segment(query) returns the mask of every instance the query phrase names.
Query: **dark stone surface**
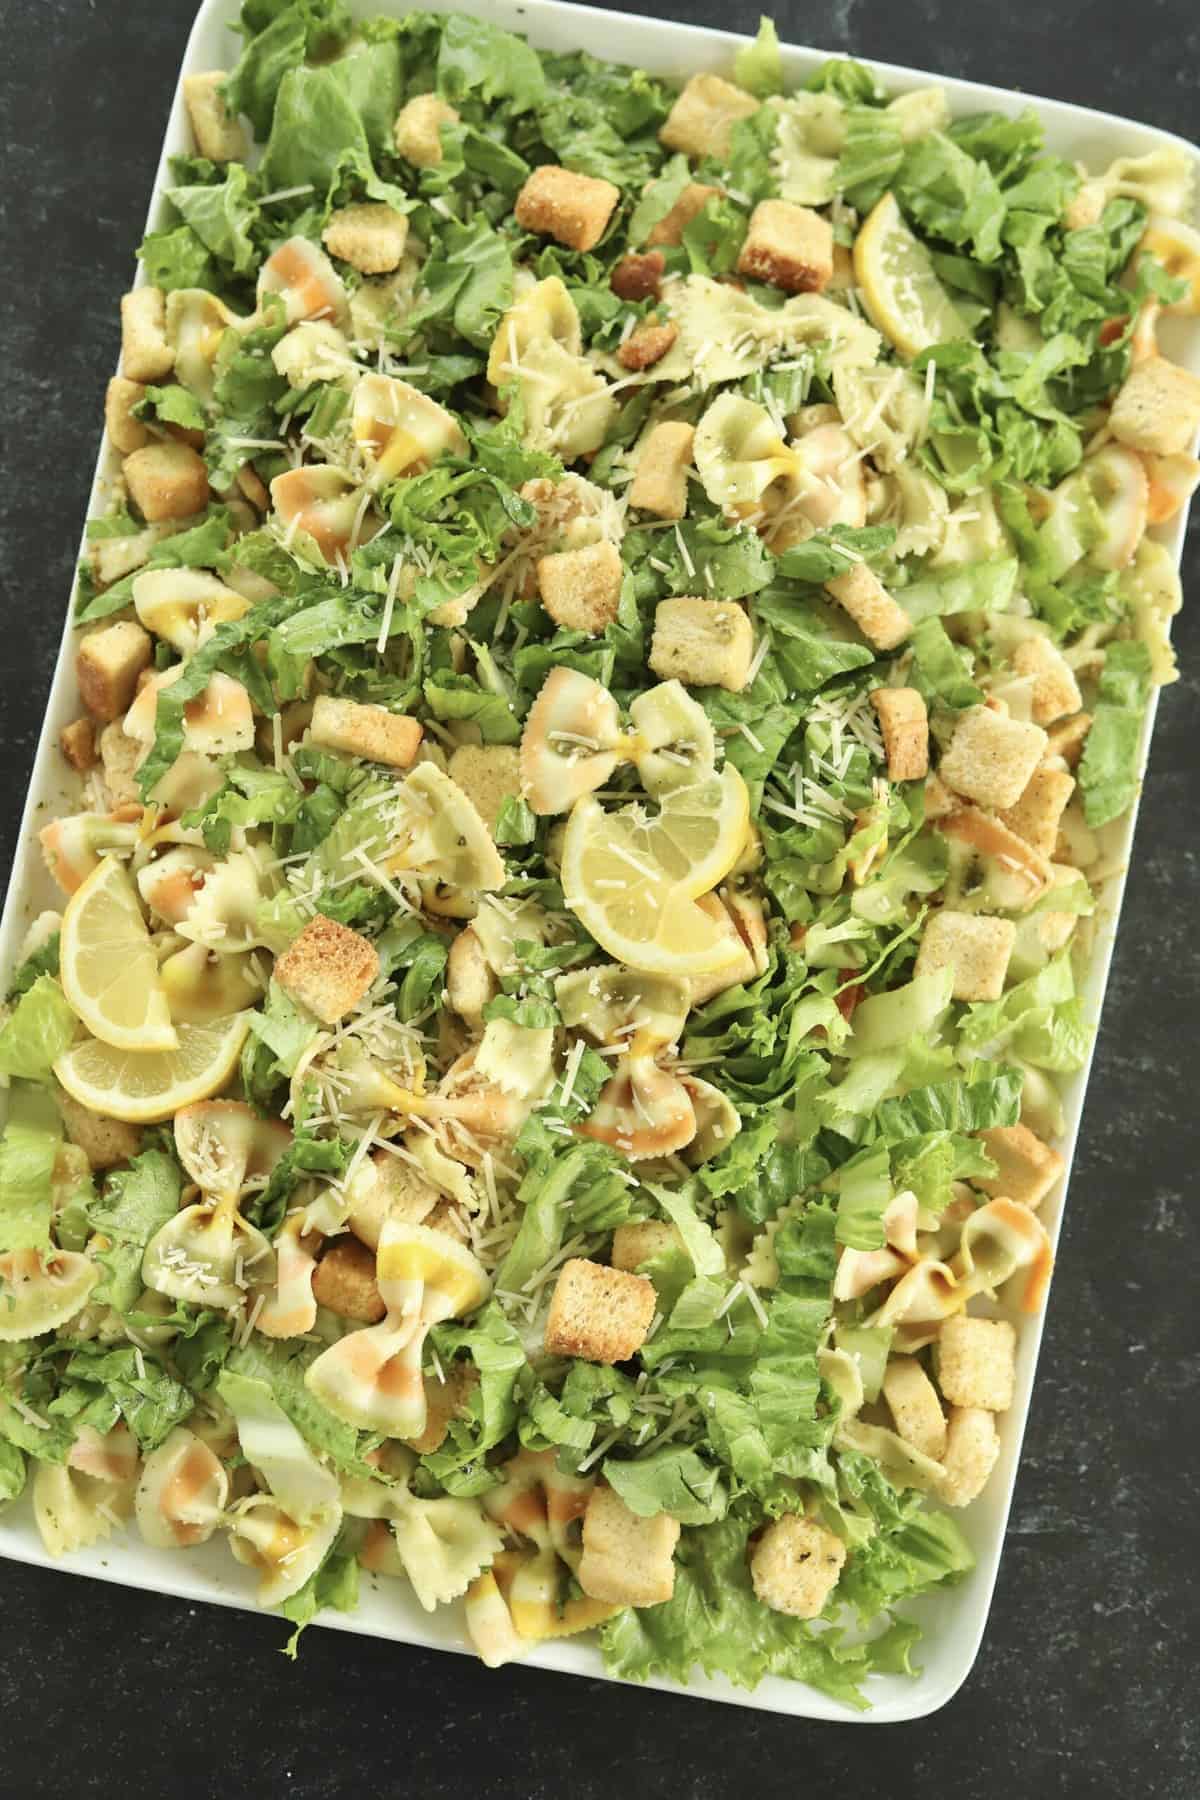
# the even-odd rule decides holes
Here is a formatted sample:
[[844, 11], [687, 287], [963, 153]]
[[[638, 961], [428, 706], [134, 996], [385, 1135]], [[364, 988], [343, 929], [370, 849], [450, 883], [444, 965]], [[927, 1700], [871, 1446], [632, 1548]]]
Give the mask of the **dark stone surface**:
[[[1006, 1557], [986, 1642], [970, 1683], [939, 1717], [886, 1732], [832, 1729], [520, 1670], [491, 1675], [468, 1662], [313, 1630], [295, 1669], [278, 1658], [279, 1624], [0, 1563], [0, 1795], [8, 1797], [286, 1793], [300, 1800], [373, 1792], [436, 1796], [677, 1796], [682, 1800], [805, 1792], [900, 1800], [942, 1792], [973, 1800], [1016, 1794], [1109, 1800], [1193, 1800], [1200, 1787], [1194, 1696], [1198, 1619], [1196, 1231], [1191, 1221], [1200, 974], [1195, 935], [1200, 636], [1194, 611], [1176, 632], [1186, 676], [1164, 696], [1134, 871], [1091, 1092]], [[130, 275], [169, 97], [192, 14], [186, 0], [6, 0], [1, 34], [5, 155], [0, 187], [5, 501], [0, 536], [4, 645], [0, 660], [3, 864], [7, 866], [55, 649], [92, 463], [104, 385], [117, 357], [117, 300]], [[1200, 30], [1188, 0], [1019, 0], [1004, 8], [942, 0], [833, 0], [826, 10], [780, 7], [780, 35], [1122, 112], [1186, 135], [1194, 127]], [[657, 11], [703, 23], [752, 27], [757, 8], [671, 0]]]

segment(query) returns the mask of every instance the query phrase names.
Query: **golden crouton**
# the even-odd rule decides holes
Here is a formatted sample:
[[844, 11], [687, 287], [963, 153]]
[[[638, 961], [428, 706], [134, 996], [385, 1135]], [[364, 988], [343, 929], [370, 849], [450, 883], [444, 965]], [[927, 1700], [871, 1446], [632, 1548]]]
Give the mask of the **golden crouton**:
[[961, 715], [950, 744], [941, 759], [939, 774], [949, 787], [986, 808], [997, 810], [1015, 805], [1023, 793], [1034, 770], [1047, 751], [1046, 731], [1034, 724], [1012, 719], [988, 706], [974, 706]]
[[685, 516], [687, 501], [687, 472], [691, 464], [695, 431], [694, 426], [680, 421], [669, 421], [656, 424], [646, 436], [639, 453], [634, 479], [629, 489], [629, 503], [631, 507], [650, 512], [663, 519], [679, 520]]
[[466, 1410], [471, 1391], [478, 1381], [478, 1372], [471, 1362], [454, 1361], [444, 1370], [444, 1379], [438, 1379], [436, 1375], [427, 1375], [423, 1377], [426, 1405], [426, 1425], [419, 1435], [403, 1440], [419, 1455], [427, 1455], [440, 1448], [446, 1437], [450, 1422]]
[[930, 915], [925, 924], [914, 968], [915, 976], [929, 975], [947, 967], [953, 971], [952, 998], [964, 1001], [988, 1001], [1000, 998], [1017, 928], [1011, 920], [964, 913], [944, 909]]
[[1065, 1170], [1065, 1160], [1059, 1152], [1043, 1141], [1023, 1123], [985, 1129], [979, 1135], [998, 1172], [995, 1177], [977, 1178], [977, 1184], [992, 1197], [1004, 1196], [1034, 1209], [1038, 1207]]
[[1075, 787], [1075, 780], [1067, 771], [1040, 763], [1034, 770], [1017, 802], [999, 813], [1001, 820], [1042, 855], [1050, 857], [1056, 845], [1062, 814], [1070, 800]]
[[411, 1224], [426, 1223], [439, 1203], [439, 1190], [411, 1163], [388, 1151], [380, 1150], [369, 1157], [352, 1184], [348, 1225], [357, 1238], [373, 1250], [377, 1249], [384, 1221], [389, 1217]]
[[1047, 726], [1067, 715], [1076, 713], [1081, 705], [1080, 691], [1073, 671], [1060, 650], [1047, 638], [1036, 636], [1019, 643], [1012, 657], [1012, 667], [1019, 677], [1033, 677], [1032, 698], [1032, 716], [1036, 725]]
[[91, 717], [83, 717], [72, 722], [63, 728], [59, 735], [59, 748], [68, 765], [80, 774], [96, 765], [97, 757], [95, 723]]
[[373, 945], [360, 934], [318, 913], [309, 921], [285, 953], [275, 962], [274, 975], [279, 984], [324, 1024], [335, 1024], [362, 999], [379, 973], [379, 957]]
[[317, 1302], [339, 1316], [369, 1325], [377, 1323], [385, 1317], [387, 1310], [376, 1281], [374, 1253], [355, 1236], [347, 1235], [336, 1239], [318, 1262], [313, 1276], [312, 1291]]
[[1070, 768], [1077, 766], [1093, 721], [1090, 713], [1082, 711], [1071, 717], [1057, 722], [1048, 728], [1047, 755], [1060, 757]]
[[938, 1383], [945, 1398], [954, 1406], [986, 1409], [991, 1412], [1005, 1412], [1012, 1404], [1015, 1376], [1015, 1329], [1009, 1321], [970, 1317], [964, 1313], [945, 1319], [937, 1339], [936, 1360]]
[[1108, 423], [1115, 438], [1137, 450], [1165, 455], [1190, 452], [1200, 428], [1200, 377], [1156, 354], [1134, 365], [1115, 398]]
[[898, 1355], [889, 1359], [882, 1382], [882, 1391], [899, 1436], [921, 1454], [939, 1462], [946, 1446], [946, 1421], [935, 1389], [920, 1362], [914, 1356]]
[[68, 1139], [83, 1152], [92, 1170], [105, 1170], [127, 1162], [139, 1153], [141, 1145], [141, 1130], [137, 1127], [94, 1112], [85, 1107], [60, 1087], [55, 1086], [55, 1099]]
[[721, 190], [715, 186], [693, 182], [686, 186], [668, 211], [650, 231], [646, 240], [648, 246], [678, 247], [682, 242], [685, 228], [704, 208], [710, 199], [719, 197]]
[[613, 1268], [633, 1273], [647, 1260], [665, 1251], [682, 1247], [683, 1241], [675, 1225], [659, 1221], [639, 1221], [617, 1227], [614, 1233], [610, 1259]]
[[346, 206], [333, 212], [322, 234], [322, 241], [331, 254], [365, 275], [382, 275], [394, 271], [402, 261], [408, 234], [408, 217], [387, 204], [367, 202]]
[[678, 337], [678, 327], [672, 322], [661, 323], [648, 319], [638, 326], [618, 349], [618, 360], [623, 367], [632, 371], [638, 371], [651, 367], [668, 353]]
[[451, 779], [465, 792], [493, 837], [504, 800], [520, 795], [519, 751], [513, 745], [463, 745], [454, 751], [446, 767]]
[[174, 365], [174, 351], [166, 336], [165, 295], [155, 286], [144, 286], [122, 296], [120, 304], [122, 331], [122, 372], [129, 379], [141, 382], [157, 382], [170, 373]]
[[576, 1572], [581, 1588], [592, 1598], [623, 1606], [655, 1606], [672, 1598], [675, 1574], [673, 1557], [680, 1533], [679, 1521], [665, 1511], [646, 1518], [635, 1514], [612, 1488], [602, 1482], [593, 1489], [584, 1514], [582, 1532], [583, 1553]]
[[610, 287], [619, 298], [634, 302], [652, 298], [659, 299], [661, 281], [666, 269], [666, 259], [660, 250], [652, 250], [645, 254], [631, 253], [625, 255], [615, 265], [610, 277]]
[[485, 957], [479, 940], [472, 927], [468, 926], [457, 934], [450, 947], [446, 968], [446, 993], [449, 1006], [474, 1030], [482, 1030], [482, 1009], [498, 992], [498, 983]]
[[139, 676], [151, 663], [153, 654], [152, 639], [142, 626], [132, 621], [119, 620], [94, 632], [80, 642], [76, 655], [76, 676], [81, 699], [90, 713], [101, 721], [112, 721], [126, 711], [134, 697]]
[[621, 556], [615, 545], [603, 540], [584, 548], [549, 554], [538, 559], [536, 567], [538, 588], [543, 608], [557, 624], [566, 629], [598, 635], [617, 618], [623, 575]]
[[690, 78], [675, 101], [659, 134], [660, 142], [670, 150], [682, 152], [690, 158], [711, 157], [723, 162], [729, 157], [734, 129], [738, 121], [758, 111], [760, 102], [753, 95], [715, 75], [701, 74]]
[[149, 443], [152, 435], [144, 424], [134, 416], [132, 409], [146, 395], [145, 385], [118, 375], [108, 382], [105, 400], [105, 425], [109, 440], [120, 455], [125, 456]]
[[924, 779], [928, 774], [929, 740], [928, 714], [924, 699], [917, 690], [910, 688], [881, 687], [872, 691], [870, 698], [878, 719], [886, 755], [888, 778], [895, 782]]
[[207, 470], [202, 457], [188, 445], [169, 439], [147, 445], [127, 455], [123, 467], [123, 475], [130, 497], [144, 518], [151, 523], [166, 519], [188, 517], [201, 511], [208, 504], [209, 490]]
[[908, 615], [887, 592], [878, 578], [865, 563], [859, 562], [844, 573], [825, 583], [825, 589], [844, 609], [873, 648], [882, 651], [894, 649], [912, 633], [913, 625]]
[[422, 726], [410, 716], [390, 713], [384, 707], [321, 694], [314, 703], [310, 732], [311, 740], [317, 745], [397, 768], [408, 768], [415, 759], [422, 737]]
[[936, 1493], [944, 1503], [954, 1507], [965, 1506], [975, 1499], [985, 1486], [998, 1458], [1000, 1446], [993, 1413], [978, 1407], [951, 1407], [947, 1426], [947, 1447], [942, 1460], [943, 1475], [937, 1485]]
[[749, 229], [738, 258], [737, 273], [793, 293], [820, 292], [826, 287], [833, 273], [833, 235], [831, 223], [810, 208], [771, 198], [757, 203], [752, 214]]
[[648, 666], [664, 680], [675, 678], [690, 686], [720, 686], [735, 693], [746, 686], [753, 654], [753, 632], [747, 613], [736, 602], [694, 597], [681, 597], [658, 602]]
[[433, 92], [414, 97], [406, 104], [397, 117], [394, 127], [394, 144], [399, 155], [420, 168], [429, 168], [439, 166], [443, 159], [443, 149], [440, 137], [440, 126], [444, 123], [458, 123], [460, 116], [456, 109]]
[[218, 70], [185, 76], [182, 84], [185, 103], [199, 155], [215, 163], [244, 162], [249, 150], [249, 143], [240, 122], [228, 109], [222, 91], [229, 78], [227, 72]]
[[545, 1326], [544, 1343], [547, 1353], [577, 1357], [593, 1362], [611, 1364], [629, 1359], [643, 1344], [655, 1311], [656, 1299], [654, 1285], [646, 1278], [576, 1257], [565, 1262], [559, 1273]]
[[140, 801], [140, 793], [135, 775], [141, 756], [142, 746], [125, 734], [120, 718], [105, 725], [97, 740], [105, 787], [113, 808]]
[[611, 182], [570, 171], [557, 165], [549, 164], [536, 167], [524, 183], [514, 207], [514, 216], [518, 225], [527, 231], [550, 236], [568, 248], [582, 252], [590, 251], [600, 240], [620, 199], [620, 190]]
[[235, 479], [238, 490], [260, 514], [269, 511], [271, 502], [269, 490], [250, 463], [246, 463], [239, 469]]
[[750, 1570], [755, 1593], [760, 1602], [771, 1609], [801, 1619], [815, 1619], [822, 1613], [838, 1581], [847, 1556], [845, 1542], [812, 1519], [800, 1514], [785, 1514], [765, 1528], [750, 1556]]

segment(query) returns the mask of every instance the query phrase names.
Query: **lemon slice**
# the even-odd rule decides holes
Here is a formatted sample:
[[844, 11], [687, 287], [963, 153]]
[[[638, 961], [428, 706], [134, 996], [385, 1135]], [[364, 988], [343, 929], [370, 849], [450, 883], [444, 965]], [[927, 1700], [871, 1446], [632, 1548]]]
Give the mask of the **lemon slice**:
[[891, 192], [880, 199], [867, 218], [853, 245], [854, 270], [872, 322], [904, 357], [913, 357], [932, 345], [969, 336], [968, 328], [938, 277], [928, 252], [908, 227]]
[[657, 813], [636, 802], [619, 813], [631, 833], [630, 841], [639, 860], [650, 862], [686, 897], [692, 899], [712, 890], [730, 871], [743, 849], [749, 817], [749, 796], [743, 779], [731, 763], [720, 772], [680, 785], [661, 797]]
[[242, 1012], [211, 1026], [179, 1026], [177, 1049], [160, 1052], [121, 1051], [95, 1038], [86, 1039], [61, 1056], [53, 1067], [60, 1084], [74, 1099], [95, 1112], [132, 1124], [164, 1121], [181, 1108], [216, 1095], [232, 1075], [249, 1028], [247, 1015]]
[[153, 945], [135, 889], [120, 863], [106, 856], [72, 896], [64, 912], [60, 946], [60, 974], [66, 998], [79, 1019], [95, 1037], [116, 1048], [141, 1052], [172, 1051], [178, 1044]]

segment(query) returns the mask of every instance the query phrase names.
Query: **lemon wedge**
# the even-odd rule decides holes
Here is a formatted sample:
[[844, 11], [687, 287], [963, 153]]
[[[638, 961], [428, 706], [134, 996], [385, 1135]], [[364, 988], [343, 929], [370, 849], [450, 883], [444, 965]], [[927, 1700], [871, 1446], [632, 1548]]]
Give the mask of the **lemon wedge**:
[[968, 329], [937, 274], [928, 252], [906, 224], [894, 197], [889, 191], [878, 201], [861, 228], [853, 247], [854, 271], [872, 322], [900, 354], [910, 358], [933, 345], [969, 336]]
[[54, 1072], [62, 1087], [76, 1100], [91, 1110], [130, 1124], [164, 1121], [182, 1108], [218, 1093], [232, 1075], [249, 1029], [248, 1015], [241, 1012], [210, 1026], [181, 1025], [178, 1030], [178, 1047], [167, 1051], [123, 1051], [95, 1038], [86, 1039], [66, 1052], [54, 1065]]
[[73, 894], [64, 912], [60, 946], [60, 973], [65, 996], [79, 1019], [93, 1035], [114, 1048], [142, 1052], [171, 1051], [179, 1044], [153, 946], [136, 891], [121, 864], [106, 856]]

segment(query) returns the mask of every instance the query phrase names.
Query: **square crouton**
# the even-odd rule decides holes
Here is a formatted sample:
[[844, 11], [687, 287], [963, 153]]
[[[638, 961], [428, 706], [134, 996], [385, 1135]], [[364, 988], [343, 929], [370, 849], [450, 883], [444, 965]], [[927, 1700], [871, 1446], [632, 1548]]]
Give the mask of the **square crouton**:
[[384, 707], [321, 694], [314, 703], [310, 732], [311, 741], [322, 747], [354, 755], [395, 768], [408, 768], [413, 763], [422, 739], [422, 726], [409, 716], [390, 713]]
[[468, 926], [456, 935], [450, 947], [446, 967], [446, 997], [448, 1005], [475, 1031], [483, 1029], [482, 1008], [496, 995], [498, 988], [497, 980], [485, 956], [479, 939], [472, 927]]
[[812, 1519], [800, 1514], [784, 1514], [765, 1529], [751, 1553], [750, 1568], [755, 1594], [763, 1605], [797, 1619], [815, 1619], [821, 1615], [838, 1581], [847, 1556], [845, 1542]]
[[140, 792], [136, 779], [136, 771], [141, 760], [142, 746], [125, 734], [121, 719], [114, 719], [99, 733], [98, 744], [104, 784], [111, 805], [115, 808], [131, 803], [140, 803]]
[[694, 158], [709, 156], [723, 162], [729, 157], [734, 129], [738, 121], [758, 111], [760, 103], [755, 96], [715, 75], [701, 74], [690, 78], [675, 101], [659, 133], [660, 142], [669, 149]]
[[937, 1486], [937, 1497], [951, 1507], [963, 1507], [975, 1499], [985, 1486], [998, 1458], [1000, 1448], [994, 1414], [986, 1409], [973, 1407], [952, 1407], [948, 1418], [946, 1451], [942, 1459], [943, 1475]]
[[130, 497], [144, 518], [149, 522], [192, 516], [204, 509], [209, 500], [209, 486], [206, 466], [200, 455], [188, 445], [172, 440], [148, 444], [126, 456], [122, 472]]
[[504, 800], [520, 795], [520, 776], [519, 753], [514, 745], [465, 745], [455, 750], [449, 759], [448, 772], [452, 780], [465, 792], [493, 837]]
[[678, 328], [671, 320], [663, 323], [651, 318], [639, 325], [621, 345], [617, 354], [620, 366], [632, 371], [638, 371], [651, 367], [669, 352], [678, 337]]
[[151, 636], [138, 623], [119, 620], [90, 634], [81, 641], [76, 654], [76, 672], [78, 688], [85, 707], [97, 719], [110, 722], [126, 711], [134, 698], [139, 676], [151, 663], [153, 651]]
[[144, 384], [119, 376], [109, 380], [105, 400], [105, 425], [109, 440], [118, 453], [123, 457], [149, 443], [152, 435], [145, 425], [135, 416], [132, 409], [144, 398], [146, 391]]
[[999, 816], [1006, 825], [1042, 855], [1048, 857], [1052, 855], [1057, 841], [1062, 814], [1070, 800], [1076, 784], [1074, 778], [1065, 770], [1040, 763], [1034, 770], [1022, 794], [1013, 806], [1003, 809]]
[[1011, 920], [946, 910], [933, 913], [926, 921], [913, 973], [919, 977], [948, 967], [953, 973], [952, 998], [962, 1001], [988, 1001], [1000, 998], [1017, 930]]
[[928, 775], [929, 755], [929, 729], [926, 703], [916, 689], [884, 687], [871, 691], [871, 702], [877, 716], [886, 754], [888, 778], [894, 782], [922, 780]]
[[379, 973], [379, 957], [374, 947], [364, 936], [318, 913], [305, 927], [273, 967], [276, 980], [302, 1005], [324, 1024], [335, 1024], [362, 999]]
[[648, 666], [664, 680], [676, 678], [690, 686], [719, 686], [737, 693], [747, 685], [754, 647], [753, 632], [747, 613], [735, 602], [694, 597], [683, 597], [661, 601], [657, 607]]
[[183, 81], [183, 95], [198, 153], [214, 163], [244, 162], [250, 149], [247, 137], [237, 117], [230, 112], [222, 92], [230, 77], [226, 71], [218, 70], [187, 75]]
[[1200, 377], [1156, 354], [1134, 365], [1116, 396], [1108, 423], [1115, 438], [1137, 450], [1164, 455], [1190, 452], [1200, 427]]
[[673, 1557], [680, 1533], [679, 1521], [665, 1511], [645, 1518], [634, 1513], [610, 1486], [598, 1483], [590, 1495], [583, 1520], [582, 1533], [583, 1552], [576, 1572], [581, 1588], [589, 1597], [621, 1606], [654, 1606], [669, 1600], [673, 1596], [675, 1573]]
[[97, 759], [95, 721], [90, 717], [82, 717], [66, 725], [59, 734], [59, 745], [60, 751], [68, 765], [77, 772], [83, 773], [95, 766]]
[[546, 164], [534, 169], [523, 185], [514, 207], [514, 218], [524, 230], [551, 237], [568, 248], [581, 252], [589, 251], [599, 242], [620, 199], [620, 190], [611, 182], [570, 171], [558, 165]]
[[343, 207], [333, 212], [322, 234], [322, 241], [331, 254], [365, 275], [380, 275], [393, 272], [402, 260], [408, 236], [408, 217], [387, 204], [366, 202]]
[[1082, 755], [1087, 736], [1093, 722], [1092, 715], [1084, 710], [1069, 718], [1060, 720], [1048, 728], [1047, 756], [1060, 758], [1071, 768], [1076, 767]]
[[964, 1313], [945, 1319], [937, 1339], [936, 1360], [938, 1383], [944, 1398], [954, 1406], [980, 1408], [993, 1412], [1005, 1412], [1012, 1404], [1015, 1376], [1016, 1331], [1009, 1321], [970, 1317]]
[[1034, 723], [1044, 727], [1079, 710], [1082, 702], [1079, 688], [1074, 672], [1058, 647], [1047, 638], [1036, 636], [1021, 642], [1013, 653], [1012, 666], [1017, 676], [1033, 678], [1031, 711]]
[[456, 109], [433, 92], [414, 97], [406, 104], [397, 117], [393, 130], [394, 147], [400, 156], [420, 168], [432, 168], [440, 165], [444, 155], [439, 130], [443, 123], [459, 123], [460, 116]]
[[687, 473], [692, 461], [695, 427], [681, 421], [669, 421], [655, 425], [646, 437], [639, 452], [634, 479], [629, 489], [629, 505], [664, 519], [678, 520], [685, 516], [687, 501]]
[[988, 809], [998, 810], [1015, 805], [1023, 793], [1034, 770], [1047, 751], [1046, 731], [1032, 723], [1012, 719], [988, 706], [975, 706], [962, 713], [947, 751], [942, 755], [939, 772], [943, 780], [954, 790]]
[[538, 589], [544, 609], [557, 624], [566, 629], [597, 636], [617, 618], [623, 575], [623, 567], [619, 551], [612, 542], [602, 541], [583, 548], [550, 554], [538, 559], [536, 567]]
[[628, 253], [616, 262], [610, 277], [610, 287], [619, 298], [632, 302], [636, 302], [652, 298], [656, 300], [660, 298], [660, 284], [666, 268], [666, 260], [661, 250], [654, 249], [644, 254]]
[[174, 352], [166, 336], [165, 295], [156, 286], [144, 286], [122, 296], [120, 304], [122, 335], [122, 372], [129, 379], [142, 382], [157, 382], [170, 373], [174, 365]]
[[56, 1085], [54, 1096], [68, 1140], [82, 1150], [92, 1171], [99, 1171], [118, 1166], [132, 1159], [140, 1151], [142, 1135], [139, 1127], [91, 1111]]
[[596, 1363], [616, 1363], [632, 1357], [644, 1341], [656, 1308], [655, 1289], [649, 1279], [575, 1257], [566, 1262], [559, 1273], [545, 1327], [544, 1342], [547, 1353], [577, 1357]]
[[610, 1259], [613, 1268], [635, 1273], [642, 1263], [666, 1251], [682, 1247], [683, 1241], [675, 1225], [659, 1221], [639, 1221], [617, 1227], [614, 1233]]
[[682, 244], [685, 228], [704, 208], [711, 199], [719, 198], [721, 190], [714, 186], [701, 183], [689, 183], [682, 191], [667, 213], [651, 228], [646, 240], [649, 247], [659, 246], [676, 247]]
[[791, 293], [820, 292], [826, 287], [833, 273], [833, 233], [831, 223], [812, 209], [781, 200], [769, 199], [756, 204], [737, 264], [738, 273]]
[[884, 651], [896, 648], [912, 633], [913, 625], [908, 615], [887, 592], [878, 578], [865, 563], [857, 563], [851, 569], [827, 582], [824, 588], [843, 608], [873, 648]]
[[1065, 1161], [1060, 1153], [1041, 1139], [1023, 1123], [986, 1129], [978, 1134], [997, 1169], [996, 1177], [978, 1178], [978, 1185], [993, 1198], [1003, 1196], [1036, 1210], [1065, 1170]]
[[946, 1422], [936, 1389], [919, 1361], [914, 1356], [898, 1355], [889, 1359], [882, 1382], [882, 1391], [899, 1436], [921, 1454], [939, 1462], [946, 1448]]
[[312, 1293], [318, 1304], [341, 1316], [367, 1325], [377, 1323], [385, 1317], [387, 1310], [376, 1281], [374, 1253], [354, 1235], [346, 1235], [336, 1239], [318, 1262], [312, 1278]]

